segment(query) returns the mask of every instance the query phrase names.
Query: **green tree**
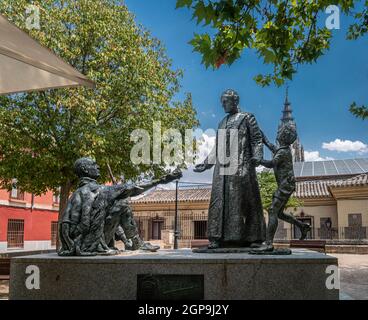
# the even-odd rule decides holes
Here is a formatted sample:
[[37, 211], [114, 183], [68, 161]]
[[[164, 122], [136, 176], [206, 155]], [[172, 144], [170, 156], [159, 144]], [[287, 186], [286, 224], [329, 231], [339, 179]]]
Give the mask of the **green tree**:
[[181, 70], [172, 70], [172, 64], [159, 40], [152, 37], [148, 31], [134, 22], [134, 18], [125, 5], [115, 0], [52, 0], [32, 1], [41, 11], [41, 30], [25, 30], [25, 17], [28, 0], [1, 0], [0, 5], [0, 13], [54, 52], [97, 83], [94, 91], [86, 88], [50, 90], [45, 92], [20, 94], [0, 98], [0, 167], [1, 187], [10, 188], [14, 177], [16, 177], [18, 186], [21, 190], [39, 195], [49, 190], [56, 190], [61, 186], [61, 201], [60, 212], [62, 212], [70, 192], [76, 185], [73, 164], [76, 159], [82, 156], [93, 156], [101, 166], [103, 175], [101, 180], [108, 181], [106, 166], [109, 162], [114, 172], [124, 174], [126, 178], [134, 178], [145, 172], [158, 175], [165, 169], [161, 165], [148, 165], [134, 166], [129, 159], [132, 146], [130, 135], [135, 128], [145, 129], [151, 132], [154, 121], [161, 121], [163, 130], [170, 128], [176, 128], [182, 131], [197, 126], [196, 114], [189, 93], [184, 101], [175, 101], [174, 97], [180, 88]]
[[316, 62], [329, 48], [332, 36], [332, 32], [324, 25], [328, 15], [325, 10], [329, 5], [337, 5], [343, 14], [354, 16], [356, 23], [350, 26], [347, 39], [355, 39], [366, 34], [368, 29], [368, 1], [340, 0], [316, 0], [312, 1], [296, 0], [183, 0], [177, 0], [177, 8], [186, 7], [193, 11], [193, 17], [197, 22], [206, 25], [210, 30], [201, 34], [196, 34], [191, 42], [195, 50], [202, 55], [204, 64], [208, 67], [218, 68], [223, 64], [230, 65], [239, 58], [245, 50], [254, 50], [264, 62], [272, 67], [271, 73], [258, 75], [254, 78], [259, 85], [266, 86], [274, 83], [279, 86], [283, 84], [285, 80], [291, 80], [296, 72], [298, 65]]
[[[257, 173], [260, 190], [262, 201], [263, 208], [264, 210], [268, 210], [271, 206], [274, 192], [277, 190], [277, 183], [275, 177], [273, 173], [268, 171], [264, 171], [258, 174]], [[294, 196], [292, 196], [289, 201], [285, 209], [290, 208], [297, 208], [301, 206], [302, 206], [302, 202], [299, 200]]]
[[364, 119], [362, 120], [368, 119], [368, 107], [364, 106], [359, 106], [355, 103], [353, 103], [350, 108], [350, 112], [358, 118]]

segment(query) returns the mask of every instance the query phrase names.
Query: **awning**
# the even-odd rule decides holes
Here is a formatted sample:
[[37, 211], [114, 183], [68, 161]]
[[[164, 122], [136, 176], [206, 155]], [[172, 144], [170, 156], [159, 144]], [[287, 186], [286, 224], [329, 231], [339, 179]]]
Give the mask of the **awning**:
[[94, 83], [86, 77], [53, 53], [52, 51], [44, 47], [24, 32], [11, 23], [4, 17], [0, 15], [0, 95], [37, 90], [43, 90], [57, 88], [83, 86], [94, 87]]

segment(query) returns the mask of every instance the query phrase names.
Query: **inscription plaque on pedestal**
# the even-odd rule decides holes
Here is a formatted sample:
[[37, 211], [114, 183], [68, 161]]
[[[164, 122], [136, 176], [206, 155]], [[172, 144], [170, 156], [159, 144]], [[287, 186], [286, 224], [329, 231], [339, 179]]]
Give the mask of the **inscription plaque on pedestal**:
[[204, 275], [137, 275], [137, 300], [204, 300]]

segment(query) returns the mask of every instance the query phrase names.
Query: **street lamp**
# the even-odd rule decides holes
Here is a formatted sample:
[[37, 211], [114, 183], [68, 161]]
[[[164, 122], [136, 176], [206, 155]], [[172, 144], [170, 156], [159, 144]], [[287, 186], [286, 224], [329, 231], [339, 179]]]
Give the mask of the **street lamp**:
[[174, 225], [175, 223], [174, 238], [174, 250], [178, 250], [178, 243], [179, 233], [180, 233], [178, 229], [178, 192], [179, 180], [176, 180], [176, 187], [175, 204], [175, 220]]

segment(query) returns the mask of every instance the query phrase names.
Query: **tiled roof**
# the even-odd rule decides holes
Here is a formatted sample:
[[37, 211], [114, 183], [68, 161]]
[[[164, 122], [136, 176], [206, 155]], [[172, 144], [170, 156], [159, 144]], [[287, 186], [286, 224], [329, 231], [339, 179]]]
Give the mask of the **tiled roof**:
[[336, 181], [335, 183], [331, 184], [331, 187], [340, 187], [359, 186], [363, 186], [368, 185], [368, 172], [367, 174], [363, 174], [349, 179]]
[[[175, 202], [176, 190], [155, 190], [142, 197], [133, 199], [132, 199], [131, 203], [135, 204], [154, 203], [170, 203]], [[191, 189], [185, 189], [179, 190], [178, 196], [179, 202], [190, 202], [209, 201], [211, 194], [211, 188], [193, 188]]]
[[[328, 189], [328, 185], [336, 181], [327, 181], [324, 180], [320, 181], [311, 181], [297, 182], [296, 193], [295, 195], [299, 198], [303, 199], [310, 198], [328, 198], [332, 197]], [[171, 203], [175, 202], [175, 190], [156, 190], [142, 197], [138, 198], [132, 199], [131, 203], [135, 204], [156, 203]], [[211, 193], [211, 188], [200, 189], [196, 188], [194, 189], [187, 189], [179, 190], [179, 195], [178, 197], [180, 202], [187, 202], [210, 201]]]
[[332, 198], [332, 196], [330, 192], [328, 186], [336, 182], [335, 180], [316, 180], [314, 181], [305, 181], [297, 182], [295, 196], [300, 199], [317, 198]]
[[[333, 197], [328, 187], [360, 186], [368, 185], [368, 174], [363, 174], [350, 179], [342, 180], [320, 180], [298, 181], [296, 184], [296, 189], [295, 196], [300, 199], [334, 198]], [[157, 203], [171, 203], [175, 202], [175, 190], [155, 190], [150, 193], [139, 198], [132, 199], [132, 204]], [[179, 190], [179, 202], [187, 202], [210, 201], [211, 193], [211, 188], [188, 188]]]

